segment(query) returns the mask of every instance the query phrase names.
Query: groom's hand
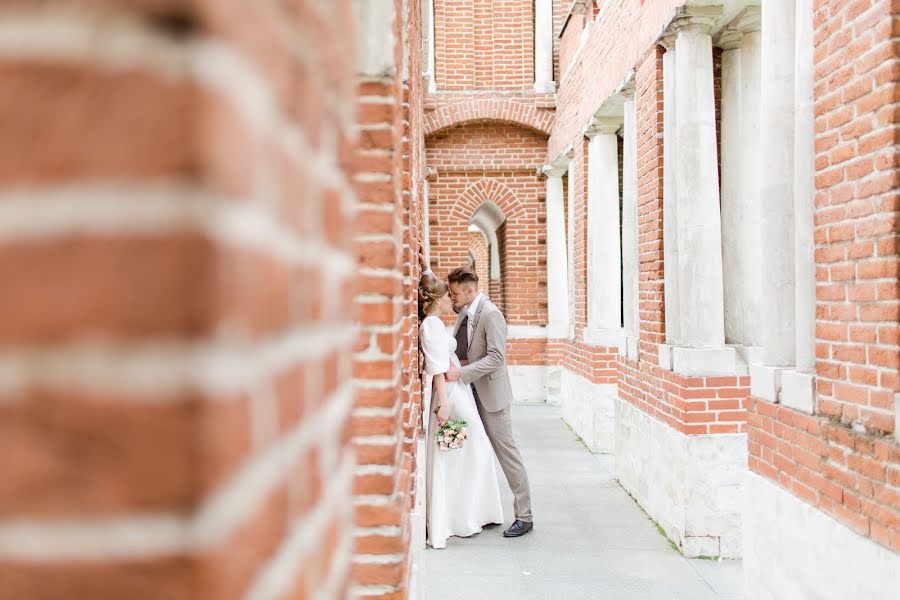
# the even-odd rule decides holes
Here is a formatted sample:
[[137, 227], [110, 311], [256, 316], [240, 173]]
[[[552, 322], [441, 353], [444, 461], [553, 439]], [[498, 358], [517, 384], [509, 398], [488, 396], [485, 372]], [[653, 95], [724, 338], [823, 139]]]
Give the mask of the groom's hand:
[[460, 374], [459, 370], [455, 365], [451, 363], [449, 369], [445, 375], [445, 379], [449, 382], [456, 381], [460, 379]]

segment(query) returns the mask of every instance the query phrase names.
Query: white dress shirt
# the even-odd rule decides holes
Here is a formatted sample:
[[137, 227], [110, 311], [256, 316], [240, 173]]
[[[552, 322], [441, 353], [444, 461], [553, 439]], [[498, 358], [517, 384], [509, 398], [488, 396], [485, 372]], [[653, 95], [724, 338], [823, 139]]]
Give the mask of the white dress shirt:
[[467, 338], [470, 345], [471, 345], [472, 338], [474, 331], [474, 320], [478, 307], [484, 296], [484, 293], [479, 293], [473, 301], [468, 306], [466, 310], [468, 316], [467, 327]]

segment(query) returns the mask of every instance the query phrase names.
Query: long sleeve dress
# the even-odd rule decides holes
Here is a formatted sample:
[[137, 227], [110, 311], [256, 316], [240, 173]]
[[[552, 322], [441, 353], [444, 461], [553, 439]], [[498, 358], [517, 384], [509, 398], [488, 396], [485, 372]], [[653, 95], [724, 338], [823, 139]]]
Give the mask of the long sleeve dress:
[[459, 369], [459, 362], [455, 354], [456, 340], [450, 336], [440, 318], [429, 316], [420, 325], [420, 344], [425, 358], [427, 427], [426, 517], [427, 541], [433, 548], [444, 548], [449, 537], [454, 536], [467, 537], [480, 532], [484, 524], [503, 522], [503, 512], [493, 450], [480, 418], [470, 386], [458, 381], [446, 383], [448, 400], [451, 404], [450, 419], [467, 421], [469, 436], [461, 448], [446, 451], [438, 449], [434, 436], [438, 426], [431, 401], [433, 376], [447, 372], [452, 361]]

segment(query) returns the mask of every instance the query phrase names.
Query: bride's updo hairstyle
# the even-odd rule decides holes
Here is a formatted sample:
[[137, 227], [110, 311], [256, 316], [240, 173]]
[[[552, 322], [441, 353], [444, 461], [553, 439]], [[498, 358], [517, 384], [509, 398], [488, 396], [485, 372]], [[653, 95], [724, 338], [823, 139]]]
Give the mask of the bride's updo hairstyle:
[[431, 275], [423, 275], [420, 280], [418, 291], [418, 303], [419, 321], [423, 320], [434, 305], [434, 304], [449, 292], [447, 284]]

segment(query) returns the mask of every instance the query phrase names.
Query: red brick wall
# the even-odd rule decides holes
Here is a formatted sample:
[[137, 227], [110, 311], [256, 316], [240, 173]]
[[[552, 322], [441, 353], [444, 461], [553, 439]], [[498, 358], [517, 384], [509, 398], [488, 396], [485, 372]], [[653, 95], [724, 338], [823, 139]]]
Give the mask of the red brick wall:
[[441, 90], [508, 90], [531, 89], [534, 81], [534, 28], [533, 3], [519, 0], [494, 0], [490, 2], [475, 0], [434, 0], [435, 22], [435, 60], [437, 88]]
[[487, 243], [482, 233], [468, 233], [469, 243], [469, 252], [474, 261], [475, 271], [479, 278], [480, 284], [483, 289], [487, 290], [490, 282], [489, 271], [489, 256]]
[[505, 311], [509, 324], [540, 325], [546, 324], [546, 271], [544, 185], [537, 172], [543, 163], [546, 138], [541, 134], [514, 125], [475, 122], [439, 131], [427, 138], [428, 167], [437, 171], [430, 182], [431, 258], [436, 274], [443, 276], [455, 267], [467, 264], [469, 220], [484, 201], [493, 201], [505, 214], [504, 247], [501, 253]]
[[[396, 0], [392, 31], [396, 43], [393, 70], [381, 77], [361, 76], [358, 83], [359, 149], [356, 162], [355, 185], [359, 203], [355, 243], [360, 276], [356, 283], [356, 310], [361, 327], [355, 346], [355, 382], [358, 389], [352, 423], [352, 435], [358, 461], [354, 490], [356, 497], [356, 537], [353, 576], [357, 598], [393, 598], [406, 596], [411, 556], [411, 532], [410, 514], [414, 501], [415, 445], [421, 431], [420, 381], [418, 374], [417, 295], [418, 265], [414, 251], [423, 231], [422, 193], [424, 181], [423, 92], [421, 85], [421, 28], [418, 2]], [[402, 61], [408, 61], [408, 80], [403, 79]], [[405, 25], [402, 11], [406, 3]]]
[[[350, 380], [352, 250], [349, 237], [352, 192], [340, 158], [348, 155], [353, 93], [353, 57], [344, 34], [350, 16], [349, 1], [257, 5], [224, 0], [194, 3], [176, 1], [107, 3], [126, 20], [92, 18], [97, 2], [23, 4], [28, 50], [4, 54], [0, 67], [0, 214], [0, 341], [2, 356], [0, 536], [14, 523], [34, 540], [32, 551], [5, 544], [0, 560], [0, 598], [97, 598], [228, 599], [259, 592], [304, 598], [313, 589], [335, 598], [346, 596], [352, 539], [352, 459], [346, 427], [352, 399]], [[40, 27], [57, 19], [84, 36], [51, 40]], [[114, 35], [137, 42], [137, 52], [103, 44]], [[290, 50], [297, 41], [317, 52], [303, 55]], [[124, 538], [106, 525], [117, 520], [129, 534]], [[59, 535], [61, 523], [73, 524], [69, 537]], [[206, 40], [202, 53], [193, 42]]]
[[896, 101], [898, 90], [895, 57], [897, 4], [885, 0], [851, 4], [815, 2], [815, 141], [816, 161], [815, 240], [817, 320], [816, 333], [817, 415], [810, 416], [760, 400], [751, 402], [749, 467], [867, 537], [898, 552], [900, 545], [900, 451], [889, 435], [894, 430], [893, 399], [900, 387], [897, 374], [900, 367], [897, 234], [898, 212], [896, 149]]
[[877, 1], [863, 5], [829, 6], [816, 2], [816, 76], [815, 99], [816, 127], [816, 215], [817, 311], [821, 318], [816, 330], [817, 344], [818, 406], [821, 413], [845, 422], [860, 421], [871, 430], [893, 432], [893, 393], [900, 389], [900, 348], [898, 344], [900, 305], [898, 298], [898, 171], [896, 163], [897, 74], [892, 62], [898, 34], [892, 29], [897, 17], [896, 3]]

